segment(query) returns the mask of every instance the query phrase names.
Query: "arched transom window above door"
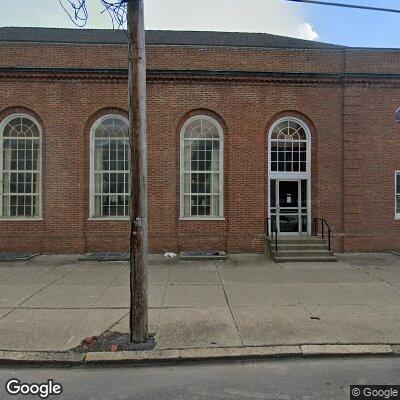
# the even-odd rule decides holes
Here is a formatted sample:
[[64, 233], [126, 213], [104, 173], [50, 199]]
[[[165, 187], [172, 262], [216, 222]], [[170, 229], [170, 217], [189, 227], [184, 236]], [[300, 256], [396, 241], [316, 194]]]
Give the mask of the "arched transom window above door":
[[270, 136], [270, 172], [307, 172], [308, 168], [309, 138], [308, 129], [305, 124], [298, 120], [293, 118], [286, 118], [278, 121], [272, 128]]

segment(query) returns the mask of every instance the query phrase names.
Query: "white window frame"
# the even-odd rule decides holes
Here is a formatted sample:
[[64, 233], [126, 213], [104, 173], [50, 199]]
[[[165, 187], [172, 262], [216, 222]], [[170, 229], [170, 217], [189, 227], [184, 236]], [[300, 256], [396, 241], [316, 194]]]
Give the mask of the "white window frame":
[[[2, 120], [0, 124], [0, 220], [9, 221], [39, 221], [43, 220], [42, 215], [42, 130], [41, 126], [37, 120], [33, 117], [27, 114], [23, 113], [14, 113], [9, 115]], [[38, 215], [29, 217], [30, 216], [23, 216], [19, 217], [15, 216], [7, 217], [9, 216], [2, 216], [2, 205], [3, 198], [2, 194], [3, 180], [3, 134], [5, 126], [14, 118], [24, 118], [28, 119], [35, 124], [38, 129], [39, 133], [39, 146], [37, 167], [38, 179], [37, 183], [38, 187], [38, 201], [37, 205], [38, 209]]]
[[396, 170], [395, 173], [394, 191], [395, 209], [395, 218], [396, 220], [400, 220], [400, 208], [398, 211], [397, 206], [397, 199], [398, 195], [400, 198], [400, 193], [397, 193], [397, 182], [399, 178], [400, 180], [400, 170]]
[[[268, 138], [268, 186], [268, 217], [271, 218], [271, 179], [278, 180], [307, 180], [307, 214], [308, 234], [311, 234], [311, 220], [312, 222], [311, 207], [312, 202], [311, 195], [311, 158], [312, 138], [310, 129], [306, 123], [303, 120], [296, 117], [288, 116], [281, 118], [274, 122], [269, 131]], [[271, 140], [272, 134], [276, 126], [285, 121], [292, 121], [298, 123], [304, 130], [306, 134], [306, 171], [297, 172], [291, 171], [271, 171]], [[271, 231], [271, 226], [269, 226], [269, 231]], [[269, 219], [269, 225], [271, 224]]]
[[[205, 221], [210, 220], [225, 220], [224, 215], [224, 133], [221, 125], [216, 119], [204, 114], [198, 114], [187, 119], [183, 125], [180, 132], [180, 216], [179, 220]], [[185, 216], [184, 213], [184, 142], [184, 134], [186, 129], [195, 119], [203, 118], [214, 124], [218, 130], [220, 147], [219, 150], [219, 203], [220, 216]]]
[[[310, 178], [311, 174], [311, 133], [309, 128], [306, 123], [302, 120], [298, 118], [294, 117], [284, 117], [274, 122], [269, 131], [268, 142], [268, 172], [270, 179], [274, 179], [274, 177], [281, 178], [308, 179]], [[283, 122], [287, 121], [292, 121], [300, 125], [304, 130], [306, 134], [306, 171], [271, 171], [271, 154], [272, 134], [276, 126]]]
[[129, 121], [125, 116], [118, 114], [105, 114], [98, 118], [93, 124], [90, 131], [90, 166], [89, 189], [89, 215], [88, 220], [93, 221], [125, 221], [130, 219], [130, 215], [124, 216], [116, 216], [98, 217], [94, 216], [94, 187], [95, 183], [94, 176], [95, 169], [94, 168], [94, 136], [96, 128], [106, 119], [111, 118], [117, 118], [123, 120], [129, 127]]

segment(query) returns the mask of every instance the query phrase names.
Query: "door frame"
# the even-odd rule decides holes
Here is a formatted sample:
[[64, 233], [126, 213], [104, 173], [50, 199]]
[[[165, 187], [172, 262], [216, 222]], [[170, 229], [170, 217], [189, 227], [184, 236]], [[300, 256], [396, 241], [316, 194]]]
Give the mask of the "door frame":
[[[308, 234], [306, 235], [311, 235], [311, 217], [310, 213], [311, 209], [310, 195], [311, 197], [310, 179], [306, 178], [274, 178], [269, 179], [268, 185], [268, 189], [269, 193], [268, 200], [269, 207], [268, 208], [268, 215], [271, 219], [271, 206], [270, 208], [271, 200], [270, 193], [271, 179], [276, 181], [275, 195], [276, 213], [275, 213], [278, 232], [280, 235], [289, 236], [294, 236]], [[298, 213], [299, 221], [298, 232], [280, 232], [280, 226], [278, 217], [279, 215], [278, 209], [279, 207], [279, 182], [297, 182], [298, 186]], [[301, 181], [305, 180], [307, 183], [307, 232], [302, 232], [301, 227], [302, 208], [301, 205], [301, 197], [302, 193], [301, 186]], [[271, 220], [269, 220], [269, 229], [271, 229]]]
[[[268, 189], [267, 204], [267, 214], [269, 218], [268, 223], [269, 232], [271, 232], [271, 180], [276, 180], [296, 181], [307, 180], [307, 232], [302, 232], [301, 234], [311, 235], [312, 230], [311, 223], [312, 219], [311, 210], [311, 192], [311, 148], [312, 144], [311, 137], [311, 131], [304, 121], [296, 117], [287, 116], [278, 119], [270, 126], [268, 137], [268, 147], [267, 160], [268, 166], [267, 185]], [[271, 136], [274, 129], [277, 125], [284, 121], [288, 121], [288, 120], [296, 122], [302, 126], [306, 134], [307, 141], [306, 154], [306, 172], [293, 172], [271, 171]], [[300, 231], [299, 233], [283, 233], [280, 235], [300, 235]], [[276, 191], [277, 196], [278, 191]]]

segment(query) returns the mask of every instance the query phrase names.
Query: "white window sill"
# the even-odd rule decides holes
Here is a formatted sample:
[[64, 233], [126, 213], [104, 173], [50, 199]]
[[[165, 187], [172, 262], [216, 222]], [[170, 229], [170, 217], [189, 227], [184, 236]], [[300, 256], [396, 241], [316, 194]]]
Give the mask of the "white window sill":
[[223, 217], [180, 217], [179, 220], [184, 221], [223, 221], [226, 219]]
[[39, 217], [24, 217], [20, 218], [10, 217], [0, 217], [0, 223], [1, 221], [8, 222], [32, 222], [43, 221], [43, 218]]
[[400, 214], [396, 215], [394, 219], [396, 220], [400, 220]]
[[94, 217], [90, 217], [89, 216], [88, 221], [128, 221], [131, 219], [128, 217]]

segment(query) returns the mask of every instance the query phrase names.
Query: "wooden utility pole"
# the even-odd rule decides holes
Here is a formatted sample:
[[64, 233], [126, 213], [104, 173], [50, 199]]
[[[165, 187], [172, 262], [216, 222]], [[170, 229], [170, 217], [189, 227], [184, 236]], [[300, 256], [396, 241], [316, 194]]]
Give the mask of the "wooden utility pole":
[[137, 343], [145, 343], [148, 339], [148, 309], [147, 286], [147, 247], [148, 241], [147, 218], [147, 152], [146, 129], [146, 63], [144, 17], [144, 0], [127, 0], [127, 19], [129, 66], [129, 132], [131, 152], [131, 208], [130, 212], [131, 232], [130, 255], [130, 289], [131, 293], [130, 316], [130, 341]]

